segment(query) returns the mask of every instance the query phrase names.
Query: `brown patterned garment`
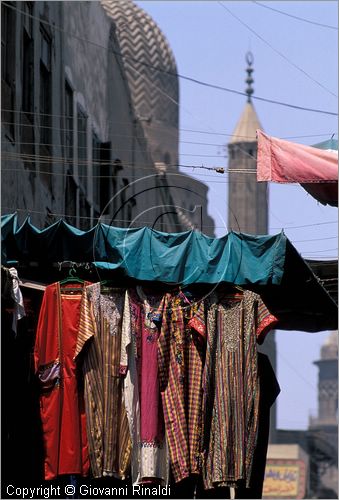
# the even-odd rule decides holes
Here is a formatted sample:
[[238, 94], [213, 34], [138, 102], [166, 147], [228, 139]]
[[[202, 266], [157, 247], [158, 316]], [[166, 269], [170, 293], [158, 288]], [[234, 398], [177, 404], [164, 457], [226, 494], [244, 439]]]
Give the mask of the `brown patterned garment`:
[[171, 468], [175, 482], [178, 482], [192, 474], [201, 474], [201, 455], [202, 421], [201, 409], [202, 401], [202, 376], [204, 363], [205, 339], [204, 301], [190, 302], [184, 294], [180, 293], [167, 293], [165, 297], [162, 326], [158, 342], [158, 359], [160, 384], [167, 440], [170, 454]]
[[259, 385], [256, 342], [276, 323], [276, 318], [270, 314], [258, 294], [245, 290], [242, 294], [214, 294], [206, 300], [207, 318], [207, 349], [203, 380], [203, 391], [204, 436], [203, 451], [204, 455], [203, 474], [205, 488], [212, 488], [216, 486], [237, 486], [237, 482], [243, 480], [248, 488], [253, 464], [253, 455], [257, 441], [259, 398]]
[[125, 292], [109, 290], [104, 294], [99, 282], [86, 288], [86, 293], [82, 305], [76, 356], [82, 352], [85, 387], [85, 399], [89, 448], [91, 466], [93, 477], [112, 476], [124, 479], [130, 460], [131, 443], [127, 417], [125, 408], [122, 398], [122, 380], [120, 374], [121, 329]]

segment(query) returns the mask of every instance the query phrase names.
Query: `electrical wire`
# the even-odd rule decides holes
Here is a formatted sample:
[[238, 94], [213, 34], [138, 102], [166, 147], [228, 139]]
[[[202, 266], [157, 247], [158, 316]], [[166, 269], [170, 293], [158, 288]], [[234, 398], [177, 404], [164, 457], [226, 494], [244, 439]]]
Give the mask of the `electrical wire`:
[[272, 11], [303, 22], [307, 23], [321, 27], [330, 29], [338, 31], [338, 27], [321, 23], [314, 21], [285, 12], [272, 7], [264, 4], [255, 0], [252, 0], [253, 3], [261, 7], [263, 7], [267, 9]]
[[[2, 206], [2, 210], [10, 210], [12, 213], [17, 212], [33, 213], [37, 214], [46, 215], [46, 210], [45, 212], [41, 211], [33, 210], [26, 208], [24, 209], [5, 206]], [[76, 218], [77, 216], [73, 214], [69, 214], [55, 213], [49, 212], [50, 217], [51, 216], [65, 218]], [[225, 229], [224, 224], [223, 226], [203, 224], [204, 227], [209, 228], [221, 229]], [[127, 223], [131, 223], [135, 221], [135, 219], [115, 219], [116, 222]], [[329, 224], [336, 223], [336, 221], [331, 221], [329, 222], [310, 224], [307, 226], [315, 226], [321, 224]], [[78, 216], [81, 218], [88, 219], [88, 220], [101, 218], [99, 217]], [[149, 221], [141, 221], [137, 219], [139, 223], [149, 223]], [[183, 224], [174, 224], [172, 225], [181, 226]], [[273, 229], [281, 230], [281, 228], [270, 228]], [[299, 227], [298, 225], [293, 227]], [[313, 239], [309, 241], [314, 241]], [[331, 264], [336, 264], [335, 262]], [[294, 226], [290, 226], [291, 228]]]
[[[89, 220], [99, 220], [102, 216], [97, 217], [93, 216], [94, 217], [84, 216], [79, 216], [72, 214], [64, 214], [60, 213], [44, 212], [35, 210], [23, 209], [7, 207], [3, 207], [1, 208], [12, 210], [15, 212], [23, 212], [29, 214], [49, 215], [50, 217], [69, 218], [77, 218]], [[144, 221], [137, 219], [119, 219], [115, 218], [113, 222], [126, 223], [132, 223], [136, 221], [141, 224], [150, 224], [150, 221]], [[181, 227], [183, 227], [183, 224], [171, 222], [171, 225]], [[203, 224], [204, 227], [210, 227], [212, 228], [216, 226], [212, 225], [207, 225]], [[110, 218], [109, 214], [102, 217]]]
[[[325, 259], [325, 262], [330, 261], [336, 259], [338, 259], [338, 256], [328, 255], [324, 255], [326, 256], [321, 256], [322, 258], [320, 262], [324, 262]], [[309, 260], [313, 258], [311, 255], [311, 257], [304, 254], [302, 254], [302, 258], [305, 260]]]
[[[88, 179], [90, 177], [86, 174], [78, 174], [76, 175], [72, 173], [56, 172], [47, 171], [25, 168], [2, 168], [2, 172], [22, 172], [20, 173], [28, 172], [37, 174], [54, 176], [74, 178], [75, 179], [80, 178], [84, 178]], [[90, 178], [93, 179], [120, 179], [123, 177], [112, 175], [91, 175]], [[204, 181], [212, 184], [214, 183], [220, 185], [226, 185], [230, 182], [226, 180], [222, 181], [204, 180]], [[238, 180], [234, 183], [239, 184], [245, 184], [248, 182], [245, 180]], [[129, 179], [142, 179], [142, 176], [128, 176]], [[204, 168], [197, 166], [190, 167], [186, 166], [184, 167], [191, 168]], [[154, 176], [158, 175], [160, 176], [159, 172], [154, 171]], [[180, 172], [176, 172], [176, 175], [180, 175]], [[199, 182], [203, 182], [202, 180], [196, 179]], [[166, 172], [170, 174], [174, 172]], [[193, 177], [192, 182], [195, 181]], [[299, 187], [297, 186], [291, 186], [294, 187]]]
[[316, 239], [297, 240], [290, 240], [294, 243], [301, 243], [313, 241], [320, 241], [333, 239], [337, 239], [337, 236], [332, 236], [334, 237], [315, 238]]
[[[2, 120], [2, 124], [23, 127], [37, 128], [38, 130], [45, 129], [56, 129], [61, 132], [72, 132], [72, 134], [87, 134], [87, 131], [76, 131], [75, 128], [67, 128], [43, 125], [34, 123], [29, 124], [16, 121], [6, 121]], [[223, 136], [246, 139], [253, 139], [253, 137], [216, 132], [188, 129], [180, 129], [179, 127], [178, 131], [217, 136]], [[333, 137], [334, 133], [328, 133], [326, 134], [317, 134], [294, 136], [289, 136], [281, 137], [281, 139], [296, 139], [301, 138], [324, 137]], [[120, 134], [114, 133], [109, 135], [112, 137], [127, 138], [133, 138], [147, 141], [147, 137], [128, 134]], [[226, 144], [210, 144], [198, 142], [182, 141], [180, 139], [179, 144], [194, 144], [199, 145], [199, 144], [223, 147], [228, 145]], [[15, 141], [16, 144], [37, 144], [36, 142], [32, 143], [28, 142], [24, 143], [24, 142]], [[43, 113], [35, 112], [34, 115], [46, 115]], [[42, 145], [51, 146], [54, 144], [40, 143]], [[48, 114], [48, 116], [54, 117], [58, 117], [58, 115]], [[9, 141], [2, 141], [3, 144], [8, 144]], [[82, 148], [82, 146], [78, 146], [78, 150]], [[5, 110], [4, 111], [12, 112], [12, 110]], [[159, 131], [158, 127], [153, 129]], [[20, 111], [16, 111], [17, 113], [21, 113]], [[22, 113], [26, 115], [26, 112]]]
[[[194, 168], [203, 168], [205, 167], [190, 166], [185, 166], [183, 167]], [[219, 155], [218, 155], [219, 157], [221, 156]], [[201, 155], [196, 155], [199, 156]], [[103, 48], [105, 48], [104, 46]], [[207, 154], [206, 156], [208, 156]], [[249, 156], [251, 156], [250, 154]], [[207, 168], [206, 166], [205, 168]]]
[[[307, 228], [311, 226], [315, 226], [331, 224], [338, 224], [338, 223], [337, 219], [336, 221], [331, 221], [321, 222], [309, 224], [293, 226], [283, 226], [286, 228], [292, 228], [296, 229], [303, 228]], [[271, 229], [277, 229], [279, 228], [271, 227]]]
[[[10, 161], [21, 161], [31, 162], [35, 161], [43, 164], [44, 163], [50, 164], [52, 161], [55, 166], [58, 165], [62, 167], [69, 166], [73, 166], [73, 160], [66, 157], [47, 155], [31, 154], [27, 153], [3, 152], [1, 158]], [[211, 171], [220, 174], [225, 174], [226, 171], [224, 167], [209, 167], [202, 165], [186, 165], [178, 163], [174, 164], [165, 165], [168, 169], [177, 167], [193, 169], [201, 169]], [[117, 164], [113, 161], [79, 160], [75, 163], [79, 166], [111, 167], [116, 168]], [[131, 168], [135, 167], [139, 170], [146, 170], [148, 171], [153, 170], [157, 173], [161, 173], [156, 170], [155, 163], [147, 165], [138, 163], [128, 163], [122, 162], [120, 166]], [[3, 170], [12, 170], [8, 168], [3, 168]], [[165, 171], [171, 173], [170, 169]]]
[[[178, 129], [178, 130], [187, 132], [198, 133], [209, 135], [222, 135], [232, 137], [251, 139], [252, 137], [247, 136], [243, 136], [231, 134], [213, 132], [203, 131], [191, 129]], [[324, 136], [325, 137], [331, 137], [332, 133], [327, 133], [329, 134], [315, 134], [309, 135], [289, 136], [281, 137], [281, 139], [292, 139], [303, 138], [320, 137]]]
[[[189, 141], [180, 141], [180, 144], [200, 145], [205, 146], [212, 146], [221, 148], [226, 146], [224, 145], [226, 144], [210, 143], [199, 142]], [[37, 145], [51, 147], [55, 145], [56, 144], [50, 143], [44, 143], [15, 141], [16, 146], [17, 145]], [[93, 147], [92, 145], [92, 151], [100, 151], [103, 149], [100, 147]], [[78, 144], [77, 149], [88, 149], [88, 146], [79, 146]], [[8, 144], [8, 141], [1, 141], [2, 144]], [[119, 148], [119, 151], [132, 151], [131, 149], [127, 150], [120, 150]], [[134, 137], [132, 136], [126, 136], [129, 137]], [[112, 135], [115, 136], [115, 134]]]
[[[180, 153], [181, 156], [196, 157], [209, 157], [228, 158], [228, 156], [219, 154], [219, 155], [194, 154], [192, 153]], [[52, 144], [40, 143], [24, 143], [16, 142], [16, 144], [35, 145], [39, 147], [42, 146], [52, 147], [56, 145]], [[132, 148], [126, 149], [120, 149], [119, 147], [119, 153], [125, 153], [134, 151], [136, 150], [130, 149]], [[139, 150], [138, 148], [137, 152], [140, 153], [145, 153], [150, 154], [150, 150]], [[86, 146], [79, 146], [75, 149], [80, 150], [78, 149], [83, 149], [87, 150], [89, 148]], [[95, 148], [91, 147], [92, 151], [100, 151], [103, 149], [99, 148]], [[64, 145], [59, 145], [67, 148], [67, 144], [62, 144]], [[8, 144], [8, 141], [4, 143]]]
[[294, 373], [296, 373], [297, 376], [314, 391], [316, 391], [316, 387], [312, 384], [298, 371], [288, 360], [281, 352], [281, 350], [279, 350], [278, 353], [278, 362], [280, 358]]
[[[53, 24], [53, 29], [63, 32], [69, 36], [97, 47], [113, 53], [117, 56], [127, 60], [132, 61], [153, 70], [178, 78], [203, 86], [231, 93], [238, 95], [247, 96], [246, 92], [244, 92], [208, 83], [197, 79], [159, 68], [145, 62], [139, 60], [131, 56], [127, 56], [109, 47], [106, 47], [68, 32], [62, 28]], [[252, 96], [252, 99], [278, 105], [300, 110], [331, 115], [338, 116], [338, 113], [295, 105], [280, 101], [257, 96]], [[50, 23], [36, 16], [29, 14], [24, 11], [5, 2], [2, 2], [2, 4], [29, 17], [37, 20], [41, 23], [50, 26]]]
[[[131, 67], [134, 72], [146, 81], [146, 85], [152, 84], [150, 85], [159, 92], [167, 97], [168, 99], [176, 104], [178, 108], [180, 107], [179, 102], [173, 98], [162, 89], [158, 86], [144, 74], [137, 70], [135, 66], [133, 66], [128, 60], [126, 64], [130, 64]], [[186, 108], [182, 106], [181, 105], [181, 109], [182, 109], [197, 121], [202, 121], [202, 120], [194, 116], [192, 112]], [[209, 127], [211, 131], [215, 132], [214, 131], [211, 127]]]
[[[64, 167], [67, 165], [72, 165], [72, 162], [62, 157], [34, 155], [19, 153], [3, 153], [2, 158], [8, 161], [23, 161], [29, 163], [36, 161], [40, 164], [48, 164], [53, 163], [53, 167], [57, 165]], [[168, 168], [175, 167], [194, 169], [202, 169], [214, 172], [220, 174], [225, 174], [226, 172], [246, 174], [257, 174], [256, 170], [244, 169], [226, 169], [223, 167], [207, 167], [203, 165], [187, 165], [178, 164], [174, 165], [167, 165]], [[84, 166], [117, 167], [113, 162], [106, 162], [86, 160], [78, 160], [77, 165], [80, 167]], [[77, 177], [86, 178], [120, 178], [123, 176], [117, 176], [110, 174], [105, 175], [101, 174], [98, 175], [85, 173], [83, 174], [78, 174]], [[130, 164], [123, 164], [123, 166], [145, 170], [149, 171], [154, 169], [154, 175], [159, 175], [162, 173], [155, 170], [153, 164], [148, 167]], [[74, 177], [74, 173], [44, 171], [38, 170], [42, 174], [63, 176], [66, 177]], [[37, 172], [36, 169], [29, 169], [24, 167], [24, 169], [18, 168], [2, 168], [3, 171], [18, 171]], [[246, 180], [243, 181], [232, 179], [232, 183], [246, 183]], [[300, 188], [298, 183], [294, 183], [288, 186], [290, 187]], [[224, 183], [227, 184], [231, 181], [215, 181], [216, 183], [220, 184]], [[127, 176], [130, 178], [140, 178], [140, 176], [135, 177]], [[310, 179], [304, 182], [311, 182], [314, 180]], [[166, 173], [171, 174], [172, 173], [169, 169]], [[198, 176], [211, 178], [200, 174]], [[214, 182], [206, 179], [206, 182]]]
[[[329, 248], [331, 249], [326, 249], [314, 251], [308, 251], [309, 254], [319, 253], [334, 251], [338, 251], [338, 248]], [[303, 251], [303, 252], [307, 252], [305, 251], [307, 250]]]
[[315, 83], [328, 93], [337, 98], [338, 96], [304, 70], [300, 67], [294, 63], [283, 54], [274, 47], [264, 38], [260, 35], [252, 28], [248, 24], [243, 21], [236, 15], [227, 7], [220, 1], [218, 1], [219, 5], [220, 5], [233, 17], [250, 31], [258, 38], [275, 52], [287, 62], [296, 69], [306, 76]]
[[[22, 115], [45, 116], [55, 118], [76, 119], [76, 115], [67, 115], [52, 113], [44, 113], [40, 111], [25, 111], [6, 108], [0, 108], [2, 112], [4, 112]], [[251, 139], [254, 137], [241, 135], [237, 135], [233, 133], [217, 132], [203, 130], [180, 128], [176, 128], [177, 131], [203, 134], [207, 135], [222, 136], [247, 139]], [[330, 137], [338, 134], [331, 132], [326, 133], [291, 136], [279, 137], [282, 139], [296, 139], [301, 138], [324, 137]], [[170, 133], [177, 136], [176, 132], [168, 130], [168, 125], [161, 122], [153, 123], [155, 122], [149, 122], [146, 127], [159, 131], [159, 129], [164, 128], [166, 133]], [[130, 125], [131, 127], [134, 125], [131, 120], [127, 121], [117, 120], [109, 120], [105, 122], [112, 125]], [[145, 139], [145, 136], [137, 136], [134, 134], [113, 134], [113, 136]], [[204, 144], [206, 143], [182, 141], [180, 139], [180, 143], [200, 144]], [[58, 128], [59, 130], [74, 131], [74, 127], [62, 129]], [[206, 145], [224, 146], [226, 144], [213, 144], [207, 143]], [[35, 123], [27, 124], [27, 126], [37, 126], [36, 122]], [[12, 122], [5, 122], [11, 124], [16, 124], [20, 122], [14, 121]], [[44, 127], [42, 124], [38, 126]], [[86, 133], [81, 131], [80, 133]]]
[[[228, 158], [228, 155], [220, 155], [222, 154], [214, 155], [195, 154], [187, 153], [181, 153], [181, 156], [190, 156], [205, 157], [209, 157]], [[251, 158], [256, 160], [256, 156], [255, 156], [244, 149], [238, 144], [235, 144], [234, 147], [241, 151], [247, 156]], [[16, 144], [36, 145], [38, 144], [41, 146], [53, 146], [53, 144], [41, 143], [27, 143], [16, 142]], [[119, 152], [131, 152], [135, 150], [129, 149], [120, 149], [119, 147]], [[150, 151], [146, 150], [139, 150], [138, 153], [150, 153]], [[88, 146], [78, 146], [77, 149], [88, 149]], [[212, 146], [225, 147], [226, 145], [209, 144]], [[20, 124], [20, 126], [26, 126], [31, 127], [31, 125], [25, 124]], [[101, 150], [101, 148], [92, 148], [93, 151]], [[238, 171], [238, 169], [229, 169], [230, 172]], [[43, 127], [41, 128], [47, 128], [54, 129], [56, 128], [51, 126], [49, 127]], [[85, 133], [87, 137], [87, 131], [85, 132], [81, 131], [80, 133]], [[62, 147], [67, 147], [67, 145], [63, 143]], [[59, 129], [60, 131], [63, 130], [70, 131], [67, 129]], [[15, 123], [13, 122], [1, 122], [4, 123]], [[193, 144], [204, 144], [202, 143], [190, 143]], [[3, 141], [1, 142], [7, 144], [8, 142]], [[240, 170], [243, 171], [244, 169]]]

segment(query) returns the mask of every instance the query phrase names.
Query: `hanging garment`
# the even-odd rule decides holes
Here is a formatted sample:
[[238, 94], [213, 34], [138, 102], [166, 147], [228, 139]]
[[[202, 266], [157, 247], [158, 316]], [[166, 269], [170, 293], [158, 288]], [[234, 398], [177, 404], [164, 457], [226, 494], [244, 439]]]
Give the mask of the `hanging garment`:
[[270, 361], [268, 357], [262, 353], [258, 352], [258, 371], [260, 387], [259, 416], [258, 433], [257, 442], [254, 453], [253, 460], [252, 476], [250, 482], [250, 488], [246, 488], [244, 483], [236, 488], [236, 498], [243, 499], [261, 499], [262, 497], [264, 479], [270, 426], [270, 411], [271, 407], [280, 393], [280, 388]]
[[202, 398], [202, 378], [206, 345], [205, 338], [204, 301], [190, 302], [183, 292], [166, 294], [165, 299], [161, 331], [158, 341], [159, 351], [158, 355], [160, 384], [165, 424], [166, 434], [170, 457], [172, 474], [175, 482], [180, 481], [192, 474], [201, 474], [201, 464], [202, 416], [201, 412]]
[[90, 459], [92, 473], [95, 478], [106, 476], [113, 476], [124, 480], [129, 464], [131, 443], [125, 407], [122, 398], [122, 379], [120, 375], [121, 329], [125, 290], [108, 289], [104, 292], [100, 282], [87, 287], [82, 306], [78, 338], [75, 355], [82, 363], [84, 378], [84, 387]]
[[205, 305], [207, 310], [207, 347], [203, 381], [204, 440], [203, 445], [204, 460], [203, 471], [205, 488], [217, 486], [237, 486], [237, 482], [242, 481], [249, 487], [253, 463], [253, 456], [257, 441], [259, 411], [260, 387], [258, 373], [256, 341], [262, 337], [276, 322], [276, 318], [270, 314], [258, 295], [250, 291], [244, 291], [243, 295], [215, 293], [208, 298]]
[[[40, 292], [30, 290], [24, 293], [25, 317], [19, 322], [16, 337], [12, 332], [12, 313], [2, 308], [1, 321], [1, 359], [3, 374], [1, 419], [2, 423], [2, 481], [1, 488], [5, 495], [6, 487], [10, 484], [18, 484], [18, 456], [25, 465], [20, 471], [20, 482], [27, 485], [32, 483], [41, 484], [44, 476], [43, 470], [44, 456], [41, 425], [40, 420], [40, 389], [37, 378], [34, 373], [33, 352], [39, 313], [43, 296]], [[3, 299], [2, 306], [6, 305]]]
[[82, 387], [78, 379], [79, 374], [74, 358], [79, 326], [81, 302], [84, 290], [78, 291], [79, 285], [70, 284], [64, 285], [61, 291], [59, 282], [46, 287], [40, 312], [36, 336], [34, 351], [35, 370], [38, 374], [41, 383], [40, 410], [43, 431], [45, 454], [45, 480], [53, 479], [60, 474], [74, 474], [87, 475], [89, 470], [88, 446], [86, 432], [86, 421]]
[[17, 330], [17, 326], [18, 320], [22, 319], [26, 315], [24, 303], [22, 294], [20, 288], [19, 283], [20, 283], [17, 270], [14, 268], [7, 268], [1, 265], [1, 293], [3, 304], [9, 312], [11, 309], [12, 313], [12, 326], [11, 328], [16, 336]]
[[164, 297], [145, 295], [141, 287], [137, 287], [136, 290], [129, 290], [126, 303], [122, 339], [121, 364], [121, 373], [125, 374], [124, 385], [124, 396], [132, 440], [132, 457], [131, 461], [132, 481], [134, 483], [159, 480], [168, 483], [168, 460], [164, 429], [161, 400], [159, 389], [157, 347], [161, 318]]
[[15, 334], [17, 333], [17, 322], [25, 316], [25, 309], [22, 295], [19, 284], [19, 280], [18, 273], [16, 269], [12, 267], [8, 270], [12, 279], [12, 296], [15, 304], [12, 325], [12, 329]]

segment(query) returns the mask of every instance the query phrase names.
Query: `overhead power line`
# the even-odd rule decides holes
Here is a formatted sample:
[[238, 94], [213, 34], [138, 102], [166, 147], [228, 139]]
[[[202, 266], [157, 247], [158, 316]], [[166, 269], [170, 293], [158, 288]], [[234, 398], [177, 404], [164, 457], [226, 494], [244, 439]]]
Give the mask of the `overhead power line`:
[[[7, 156], [4, 154], [2, 158], [11, 161], [25, 161], [29, 163], [36, 161], [42, 164], [49, 164], [52, 162], [64, 167], [73, 163], [65, 159], [48, 156], [40, 157], [37, 155], [31, 155], [19, 154], [15, 156]], [[176, 167], [194, 169], [202, 169], [214, 172], [220, 174], [224, 174], [226, 170], [222, 167], [209, 167], [202, 165], [189, 165], [175, 164], [166, 166], [170, 168]], [[99, 162], [84, 161], [78, 162], [78, 166], [87, 166], [89, 165], [107, 167], [117, 167], [111, 162]], [[148, 167], [149, 168], [140, 166], [137, 164], [134, 165], [130, 164], [123, 164], [123, 167], [134, 167], [138, 170], [147, 170], [148, 172], [153, 169], [155, 174], [161, 174], [155, 168], [153, 164]], [[102, 174], [100, 175], [90, 175], [91, 178], [119, 178], [123, 177], [109, 174]], [[51, 175], [59, 175], [72, 176], [74, 175], [62, 172], [55, 172], [47, 171], [43, 173]], [[2, 171], [22, 171], [22, 169], [10, 168], [2, 168]], [[29, 171], [36, 172], [36, 170], [24, 168], [24, 171]], [[80, 176], [82, 177], [89, 177], [87, 173]], [[173, 171], [166, 171], [167, 174], [173, 174]], [[141, 176], [133, 176], [139, 179]], [[127, 174], [130, 179], [132, 177]]]
[[338, 27], [326, 24], [321, 23], [314, 21], [301, 17], [282, 11], [262, 3], [255, 0], [252, 0], [254, 4], [272, 11], [300, 21], [314, 25], [321, 27], [330, 29], [338, 31]]
[[[231, 137], [244, 138], [252, 138], [248, 136], [243, 136], [237, 135], [218, 132], [213, 132], [200, 130], [192, 129], [186, 129], [182, 128], [184, 129], [178, 129], [178, 130], [186, 132], [198, 133], [202, 134], [211, 135], [218, 135]], [[291, 136], [279, 137], [282, 139], [293, 139], [301, 138], [322, 137], [326, 137], [330, 138], [332, 134], [333, 133], [328, 133], [326, 134], [319, 134], [305, 135]]]
[[[339, 222], [337, 221], [327, 221], [325, 222], [320, 222], [309, 224], [294, 226], [283, 226], [286, 228], [292, 228], [296, 229], [309, 227], [311, 226], [315, 226], [331, 224], [336, 224]], [[278, 229], [273, 227], [272, 227], [271, 229]]]
[[[36, 213], [37, 214], [46, 215], [46, 211], [31, 210], [27, 208], [23, 209], [19, 208], [15, 208], [6, 206], [2, 206], [2, 210], [9, 210], [10, 213], [17, 212], [23, 212], [27, 214], [32, 214]], [[75, 218], [78, 216], [73, 214], [69, 214], [55, 213], [49, 212], [49, 215], [56, 217], [69, 218]], [[134, 222], [136, 219], [115, 219], [115, 222], [128, 223]], [[228, 229], [224, 226], [202, 224], [206, 227], [212, 227], [218, 229]], [[79, 216], [79, 218], [87, 219], [89, 220], [94, 219], [95, 221], [99, 217]], [[149, 221], [144, 221], [137, 219], [139, 223], [149, 223]], [[322, 224], [329, 224], [336, 223], [336, 221], [331, 222], [319, 223]], [[277, 227], [270, 229], [280, 230], [283, 228]], [[319, 224], [310, 224], [307, 226], [314, 226]], [[182, 226], [182, 224], [174, 224], [172, 225]], [[299, 227], [301, 226], [290, 226], [292, 227]], [[313, 239], [308, 241], [314, 241]], [[321, 240], [321, 238], [318, 239]], [[296, 243], [296, 241], [293, 242]]]
[[301, 240], [293, 240], [294, 243], [302, 243], [312, 241], [320, 241], [333, 239], [337, 239], [337, 236], [332, 236], [334, 237], [327, 237], [311, 239]]
[[[230, 133], [184, 128], [178, 128], [177, 131], [209, 135], [230, 137], [246, 139], [252, 139], [252, 137]], [[38, 112], [30, 112], [5, 108], [1, 108], [1, 111], [20, 115], [47, 116], [53, 118], [60, 118], [73, 119], [73, 116]], [[316, 134], [309, 134], [279, 137], [282, 139], [295, 139], [302, 138], [325, 137], [331, 138], [332, 136], [338, 134], [331, 132]], [[27, 124], [20, 123], [14, 119], [14, 121], [2, 121], [3, 124], [14, 125], [18, 125], [26, 127], [30, 127], [35, 126], [39, 129], [47, 128], [45, 129], [56, 128], [47, 125]], [[133, 138], [145, 140], [146, 136], [138, 136], [134, 134], [120, 134], [114, 133], [110, 136], [116, 137]], [[147, 125], [154, 130], [160, 131], [162, 128], [166, 129], [166, 133], [168, 133], [167, 125], [160, 123], [152, 124]], [[126, 124], [132, 125], [130, 121], [114, 121], [108, 120], [106, 124]], [[180, 140], [179, 143], [202, 144], [206, 144], [204, 143], [196, 142], [194, 143]], [[60, 131], [68, 131], [70, 130], [60, 127], [56, 127]], [[208, 145], [223, 146], [226, 144], [209, 144]], [[78, 133], [83, 134], [87, 133], [87, 131], [78, 131]], [[74, 132], [74, 128], [70, 129]], [[177, 133], [174, 131], [173, 135]]]
[[[52, 217], [81, 219], [94, 220], [92, 221], [99, 220], [102, 216], [96, 217], [84, 216], [72, 214], [67, 214], [48, 212], [48, 215]], [[23, 212], [28, 215], [33, 214], [47, 215], [47, 212], [25, 209], [16, 208], [8, 207], [2, 207], [2, 209], [8, 209], [15, 212]], [[141, 224], [148, 224], [151, 222], [147, 221], [139, 220], [139, 218], [131, 219], [116, 219], [115, 217], [114, 222], [117, 223], [130, 223], [137, 222]], [[182, 223], [177, 223], [171, 222], [171, 225], [180, 227], [184, 227]], [[204, 224], [202, 225], [206, 228], [210, 227], [212, 228], [217, 226]], [[103, 217], [110, 218], [106, 213]], [[219, 226], [219, 228], [224, 228], [224, 226]]]
[[287, 62], [315, 83], [328, 93], [337, 98], [338, 96], [330, 90], [320, 82], [314, 78], [308, 73], [303, 69], [288, 58], [284, 54], [278, 50], [273, 46], [263, 37], [259, 34], [252, 28], [235, 14], [227, 7], [220, 1], [217, 2], [233, 17], [250, 31], [258, 38], [275, 52]]
[[[320, 253], [334, 251], [338, 251], [338, 248], [329, 248], [331, 249], [326, 249], [314, 251], [308, 251], [309, 254]], [[304, 252], [306, 252], [305, 250]]]
[[[53, 25], [53, 29], [64, 33], [74, 38], [110, 52], [123, 59], [134, 62], [140, 65], [168, 75], [182, 79], [206, 87], [247, 97], [247, 94], [244, 92], [217, 85], [204, 82], [200, 80], [163, 69], [139, 60], [131, 56], [127, 56], [111, 48], [103, 46], [92, 41], [68, 32], [64, 29], [54, 24]], [[296, 105], [276, 100], [253, 95], [252, 99], [273, 104], [287, 107], [292, 109], [296, 109], [309, 112], [320, 113], [334, 116], [338, 116], [338, 113], [324, 110]], [[29, 14], [24, 11], [5, 2], [1, 3], [4, 5], [31, 18], [36, 19], [41, 23], [49, 26], [50, 23], [36, 16]], [[222, 3], [221, 5], [226, 8]], [[169, 95], [168, 97], [173, 100]], [[326, 90], [330, 92], [327, 88]]]
[[[271, 99], [260, 97], [252, 94], [251, 98], [260, 101], [278, 105], [300, 110], [304, 111], [308, 111], [312, 112], [325, 114], [329, 115], [338, 116], [338, 113], [312, 108], [295, 105]], [[185, 80], [207, 87], [244, 96], [248, 97], [246, 93], [225, 87], [213, 84], [208, 83], [189, 77], [178, 74], [177, 76]]]

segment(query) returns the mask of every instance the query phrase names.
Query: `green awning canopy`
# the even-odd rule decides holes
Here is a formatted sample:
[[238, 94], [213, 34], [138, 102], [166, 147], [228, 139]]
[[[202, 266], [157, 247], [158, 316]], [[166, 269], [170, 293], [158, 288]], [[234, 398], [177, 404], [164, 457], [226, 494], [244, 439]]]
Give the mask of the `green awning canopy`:
[[34, 226], [28, 217], [19, 227], [16, 213], [2, 216], [2, 263], [7, 266], [16, 261], [20, 266], [30, 266], [32, 262], [37, 263], [40, 270], [49, 269], [52, 263], [67, 261], [82, 263], [91, 263], [106, 276], [119, 275], [143, 282], [153, 282], [185, 286], [229, 283], [254, 289], [261, 293], [271, 309], [281, 320], [280, 328], [313, 331], [337, 328], [337, 306], [283, 232], [272, 236], [260, 236], [231, 232], [220, 238], [211, 238], [199, 232], [166, 233], [153, 230], [147, 227], [132, 229], [119, 228], [100, 223], [88, 231], [82, 231], [61, 220], [42, 230]]
[[126, 276], [144, 281], [155, 281], [175, 284], [179, 283], [185, 285], [196, 283], [216, 284], [222, 282], [228, 282], [240, 285], [251, 284], [280, 284], [283, 274], [287, 238], [283, 233], [273, 236], [255, 236], [232, 232], [218, 239], [208, 237], [199, 232], [193, 231], [178, 233], [163, 233], [147, 227], [132, 229], [119, 228], [99, 223], [89, 231], [82, 231], [61, 220], [40, 231], [28, 219], [18, 228], [16, 214], [3, 216], [2, 226], [3, 242], [3, 261], [16, 260], [21, 263], [32, 261], [41, 263], [69, 261], [94, 263], [98, 268], [110, 270], [120, 269]]
[[327, 150], [338, 151], [338, 141], [335, 139], [332, 138], [327, 140], [313, 145], [313, 147], [320, 149]]

